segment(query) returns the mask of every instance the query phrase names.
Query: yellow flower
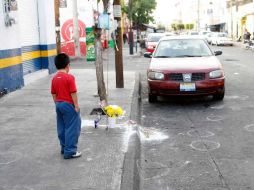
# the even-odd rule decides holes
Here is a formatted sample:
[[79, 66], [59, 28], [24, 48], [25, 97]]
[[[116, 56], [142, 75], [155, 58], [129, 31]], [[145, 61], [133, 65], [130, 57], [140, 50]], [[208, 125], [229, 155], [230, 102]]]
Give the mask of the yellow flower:
[[117, 117], [123, 115], [123, 111], [121, 107], [116, 105], [110, 105], [108, 106], [107, 106], [103, 108], [104, 110], [104, 111], [108, 117]]

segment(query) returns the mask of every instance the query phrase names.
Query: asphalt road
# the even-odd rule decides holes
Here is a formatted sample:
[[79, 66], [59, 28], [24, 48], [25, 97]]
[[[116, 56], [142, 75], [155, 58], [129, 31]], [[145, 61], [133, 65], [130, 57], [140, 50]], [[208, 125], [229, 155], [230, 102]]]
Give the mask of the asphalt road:
[[[254, 101], [254, 87], [253, 83], [254, 63], [254, 52], [236, 47], [211, 47], [214, 49], [223, 49], [223, 55], [218, 57], [224, 66], [226, 77], [226, 94], [223, 101], [214, 101], [211, 97], [207, 97], [199, 99], [193, 98], [161, 98], [158, 103], [150, 104], [147, 98], [147, 88], [145, 72], [142, 72], [142, 92], [141, 115], [142, 116], [140, 129], [141, 145], [141, 160], [137, 162], [141, 182], [140, 189], [145, 190], [247, 190], [254, 189]], [[145, 63], [141, 67], [146, 68]]]

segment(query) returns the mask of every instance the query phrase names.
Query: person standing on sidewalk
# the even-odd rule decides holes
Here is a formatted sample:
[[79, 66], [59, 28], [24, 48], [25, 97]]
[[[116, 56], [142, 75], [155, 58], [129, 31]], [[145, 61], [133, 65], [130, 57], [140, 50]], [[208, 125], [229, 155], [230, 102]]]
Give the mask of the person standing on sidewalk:
[[63, 154], [65, 159], [76, 158], [81, 156], [81, 152], [78, 152], [77, 149], [78, 139], [80, 135], [81, 126], [80, 109], [78, 103], [77, 90], [75, 82], [75, 77], [69, 73], [70, 67], [70, 61], [69, 56], [63, 53], [59, 53], [55, 58], [55, 65], [58, 71], [52, 80], [51, 87], [51, 93], [56, 106], [57, 122], [57, 132], [61, 147], [61, 154]]

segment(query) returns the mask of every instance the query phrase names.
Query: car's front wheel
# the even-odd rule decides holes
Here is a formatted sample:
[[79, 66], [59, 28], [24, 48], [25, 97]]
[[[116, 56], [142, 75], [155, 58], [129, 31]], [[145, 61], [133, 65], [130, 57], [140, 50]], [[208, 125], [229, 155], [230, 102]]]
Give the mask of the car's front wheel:
[[150, 95], [149, 93], [148, 98], [149, 103], [153, 103], [157, 102], [157, 96], [155, 95]]
[[223, 100], [225, 95], [225, 91], [223, 89], [223, 91], [213, 95], [213, 99], [216, 100]]

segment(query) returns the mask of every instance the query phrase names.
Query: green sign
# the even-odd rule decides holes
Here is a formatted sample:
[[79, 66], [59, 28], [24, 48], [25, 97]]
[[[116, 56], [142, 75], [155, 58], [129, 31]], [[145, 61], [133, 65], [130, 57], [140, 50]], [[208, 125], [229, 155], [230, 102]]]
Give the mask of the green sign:
[[86, 28], [86, 43], [87, 53], [86, 58], [88, 62], [90, 61], [94, 61], [96, 60], [95, 53], [94, 35], [93, 28]]

